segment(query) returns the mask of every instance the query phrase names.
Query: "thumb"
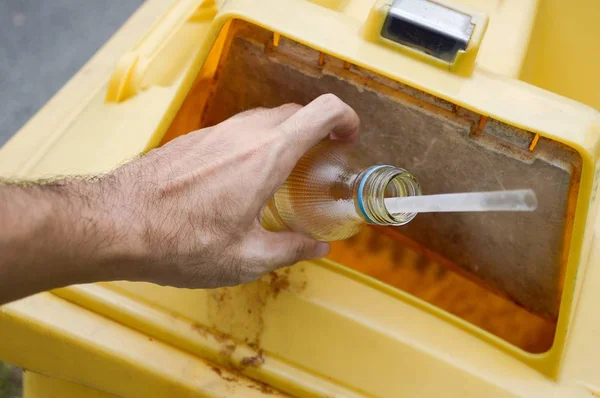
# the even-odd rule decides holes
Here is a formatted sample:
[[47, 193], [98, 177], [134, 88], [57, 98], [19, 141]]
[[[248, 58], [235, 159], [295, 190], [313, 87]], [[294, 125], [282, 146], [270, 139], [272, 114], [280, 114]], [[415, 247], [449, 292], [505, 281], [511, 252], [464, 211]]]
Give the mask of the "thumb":
[[271, 269], [275, 269], [284, 266], [292, 265], [300, 261], [311, 259], [324, 257], [330, 252], [330, 244], [318, 241], [304, 234], [300, 233], [284, 231], [280, 232], [273, 232], [265, 231], [264, 241], [266, 246], [265, 257], [266, 265]]

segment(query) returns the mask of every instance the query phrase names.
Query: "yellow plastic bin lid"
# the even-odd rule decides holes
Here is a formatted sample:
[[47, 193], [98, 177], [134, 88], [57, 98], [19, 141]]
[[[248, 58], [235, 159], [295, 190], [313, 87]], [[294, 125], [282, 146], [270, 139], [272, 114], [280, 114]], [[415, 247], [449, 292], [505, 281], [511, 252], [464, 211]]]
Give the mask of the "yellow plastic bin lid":
[[[210, 291], [164, 288], [148, 284], [110, 283], [70, 287], [7, 305], [0, 310], [0, 357], [44, 375], [117, 396], [213, 396], [286, 394], [302, 396], [589, 396], [600, 391], [599, 358], [595, 334], [600, 326], [599, 301], [600, 259], [595, 251], [596, 175], [600, 132], [598, 56], [598, 25], [593, 18], [600, 5], [588, 0], [585, 8], [556, 0], [540, 2], [515, 0], [443, 2], [445, 6], [490, 18], [476, 55], [465, 73], [365, 37], [369, 16], [394, 4], [367, 0], [265, 0], [259, 7], [251, 0], [165, 2], [149, 0], [92, 60], [0, 151], [0, 174], [31, 178], [56, 174], [105, 171], [146, 150], [235, 110], [232, 104], [210, 113], [211, 94], [221, 95], [217, 71], [242, 47], [263, 50], [260, 60], [279, 63], [314, 79], [339, 80], [336, 87], [359, 87], [362, 96], [380, 94], [408, 115], [425, 115], [443, 126], [438, 134], [463, 134], [468, 145], [489, 154], [491, 140], [511, 146], [511, 161], [525, 173], [536, 170], [553, 147], [575, 163], [552, 163], [569, 176], [568, 226], [564, 242], [554, 245], [562, 256], [555, 280], [560, 282], [555, 311], [513, 304], [510, 300], [528, 301], [504, 286], [480, 284], [481, 273], [448, 268], [439, 257], [415, 273], [425, 249], [438, 254], [431, 246], [410, 245], [401, 253], [404, 278], [386, 277], [396, 262], [388, 250], [377, 249], [358, 264], [350, 264], [347, 253], [370, 245], [370, 234], [334, 247], [333, 259], [303, 263], [243, 286]], [[437, 274], [446, 272], [446, 285], [458, 286], [514, 311], [536, 336], [547, 338], [542, 348], [531, 348], [537, 341], [519, 345], [498, 331], [506, 322], [468, 318], [454, 302], [425, 296], [438, 288]], [[376, 235], [376, 244], [394, 246], [395, 236]], [[369, 260], [381, 268], [365, 267]], [[414, 278], [411, 291], [406, 278]]]

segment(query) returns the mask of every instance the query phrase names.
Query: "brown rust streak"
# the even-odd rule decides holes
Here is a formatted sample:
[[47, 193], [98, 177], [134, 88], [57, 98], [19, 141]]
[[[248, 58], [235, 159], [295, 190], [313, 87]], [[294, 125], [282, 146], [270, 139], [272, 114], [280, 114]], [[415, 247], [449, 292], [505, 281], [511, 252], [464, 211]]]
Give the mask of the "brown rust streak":
[[487, 122], [488, 118], [487, 116], [481, 116], [477, 125], [475, 126], [474, 127], [471, 132], [472, 135], [480, 135], [483, 130]]
[[229, 365], [233, 366], [231, 359], [232, 354], [234, 353], [237, 348], [236, 342], [229, 336], [217, 330], [210, 329], [198, 323], [194, 323], [190, 326], [195, 332], [201, 335], [206, 338], [212, 337], [216, 340], [220, 347], [219, 353], [222, 358], [224, 358]]
[[269, 283], [271, 287], [273, 296], [276, 299], [281, 291], [289, 290], [290, 286], [289, 277], [289, 272], [290, 272], [289, 268], [281, 272], [281, 275], [275, 272], [269, 274], [271, 279]]
[[224, 370], [214, 365], [209, 364], [209, 368], [214, 372], [221, 378], [227, 382], [232, 383], [236, 383], [255, 390], [259, 391], [266, 395], [284, 394], [262, 382], [253, 379], [249, 379], [245, 376], [232, 369], [226, 369]]
[[248, 357], [244, 357], [239, 364], [243, 367], [251, 366], [254, 367], [259, 367], [264, 364], [263, 350], [259, 350], [257, 354], [257, 355], [252, 356]]
[[[209, 292], [208, 309], [208, 322], [212, 330], [220, 330], [216, 337], [222, 346], [221, 355], [226, 356], [231, 354], [235, 349], [235, 342], [241, 342], [256, 351], [260, 350], [262, 337], [265, 326], [264, 313], [267, 306], [271, 300], [275, 300], [285, 292], [299, 293], [306, 288], [306, 275], [299, 270], [292, 275], [293, 269], [290, 267], [267, 274], [255, 282], [231, 288], [216, 289]], [[203, 326], [199, 325], [195, 328], [201, 332], [206, 333]]]
[[232, 338], [218, 331], [210, 329], [198, 323], [190, 325], [194, 331], [205, 337], [211, 336], [221, 344], [222, 348], [220, 352], [221, 358], [225, 359], [226, 364], [221, 364], [226, 366], [222, 368], [213, 364], [209, 363], [209, 368], [224, 380], [228, 382], [242, 384], [246, 387], [254, 389], [266, 394], [272, 395], [280, 392], [273, 388], [257, 380], [252, 379], [245, 382], [247, 377], [238, 372], [248, 367], [259, 367], [263, 365], [265, 361], [263, 350], [258, 350], [256, 355], [245, 357], [237, 364], [231, 360], [231, 356], [234, 352], [237, 346]]
[[223, 371], [219, 368], [211, 364], [209, 364], [209, 367], [216, 373], [221, 377], [223, 376]]

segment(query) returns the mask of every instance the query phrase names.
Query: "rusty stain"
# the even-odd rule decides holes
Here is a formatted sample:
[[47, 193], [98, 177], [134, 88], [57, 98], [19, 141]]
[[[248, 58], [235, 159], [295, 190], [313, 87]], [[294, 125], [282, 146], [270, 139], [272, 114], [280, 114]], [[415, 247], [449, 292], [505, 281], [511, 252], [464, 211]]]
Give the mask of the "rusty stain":
[[488, 118], [487, 116], [481, 116], [477, 125], [477, 128], [471, 133], [474, 135], [480, 134], [481, 132], [484, 128], [487, 122]]
[[266, 298], [270, 293], [267, 289], [267, 284], [261, 280], [234, 288], [225, 288], [213, 290], [209, 293], [208, 310], [209, 320], [215, 329], [219, 330], [224, 333], [239, 341], [243, 341], [250, 346], [256, 346], [260, 345], [260, 339], [264, 325], [262, 314], [267, 301]]
[[276, 272], [269, 273], [271, 277], [270, 284], [273, 293], [273, 297], [276, 298], [282, 290], [288, 290], [290, 286], [290, 283], [288, 279], [289, 271], [287, 273], [283, 271], [281, 276]]
[[280, 38], [280, 33], [274, 32], [273, 35], [273, 47], [277, 47], [279, 46]]
[[213, 365], [210, 365], [209, 363], [209, 367], [216, 373], [220, 376], [222, 376], [222, 372], [223, 373], [221, 369]]
[[232, 382], [238, 382], [239, 380], [239, 379], [232, 377], [224, 375], [222, 377], [225, 381]]
[[233, 343], [229, 343], [224, 346], [224, 352], [228, 355], [232, 354], [236, 349], [238, 347]]
[[208, 333], [204, 326], [198, 323], [193, 323], [192, 325], [191, 323], [191, 328], [196, 332], [200, 334], [204, 337], [206, 337]]
[[536, 147], [540, 138], [540, 135], [537, 133], [536, 133], [528, 149], [531, 153]]
[[265, 384], [260, 382], [256, 382], [256, 384], [252, 384], [248, 386], [248, 387], [259, 391], [264, 394], [269, 395], [274, 395], [277, 391]]
[[[228, 382], [239, 382], [240, 378], [234, 375], [232, 375], [224, 374], [223, 370], [216, 366], [209, 364], [209, 367], [220, 377], [224, 380]], [[232, 373], [232, 371], [228, 369], [228, 373]]]
[[[213, 336], [222, 346], [220, 352], [220, 356], [224, 359], [227, 364], [227, 371], [232, 373], [236, 368], [253, 367], [259, 367], [265, 362], [262, 350], [259, 349], [255, 346], [253, 347], [256, 351], [256, 355], [246, 357], [242, 358], [239, 364], [234, 363], [232, 359], [233, 354], [237, 348], [237, 346], [233, 340], [228, 336], [216, 330], [210, 330], [202, 325], [197, 323], [191, 325], [193, 330], [204, 336]], [[233, 374], [233, 377], [224, 373], [223, 369], [209, 363], [210, 368], [223, 379], [234, 383], [240, 379]], [[257, 385], [248, 385], [248, 387], [257, 388], [266, 393], [268, 387], [256, 381]], [[269, 393], [272, 393], [276, 390], [268, 389]], [[253, 343], [248, 344], [252, 347]]]
[[252, 356], [243, 358], [240, 363], [241, 366], [245, 367], [247, 366], [258, 367], [264, 364], [263, 350], [259, 350], [257, 354], [257, 355]]
[[231, 339], [228, 335], [213, 329], [208, 328], [201, 324], [197, 323], [193, 323], [191, 326], [193, 330], [205, 337], [210, 335], [214, 337], [219, 343], [225, 344], [231, 342]]
[[231, 337], [217, 330], [210, 329], [198, 323], [192, 323], [191, 326], [192, 330], [206, 338], [213, 337], [221, 347], [220, 352], [224, 357], [230, 357], [235, 351], [237, 347], [235, 343]]
[[231, 369], [224, 370], [214, 365], [209, 364], [210, 369], [216, 373], [219, 377], [228, 382], [235, 383], [239, 384], [244, 386], [261, 392], [266, 395], [275, 395], [278, 391], [264, 383], [257, 380], [247, 380], [245, 376], [238, 373], [235, 370]]
[[243, 342], [256, 350], [261, 347], [261, 339], [265, 326], [263, 316], [264, 311], [270, 300], [276, 300], [282, 292], [301, 292], [306, 286], [306, 275], [301, 272], [294, 272], [291, 266], [268, 274], [255, 282], [231, 288], [214, 289], [209, 293], [208, 308], [209, 321], [213, 328], [222, 332], [234, 339]]
[[345, 60], [343, 68], [348, 71], [350, 70], [352, 64], [350, 62], [346, 61]]
[[318, 65], [321, 66], [323, 66], [325, 62], [324, 59], [325, 54], [322, 52], [320, 52], [319, 55]]

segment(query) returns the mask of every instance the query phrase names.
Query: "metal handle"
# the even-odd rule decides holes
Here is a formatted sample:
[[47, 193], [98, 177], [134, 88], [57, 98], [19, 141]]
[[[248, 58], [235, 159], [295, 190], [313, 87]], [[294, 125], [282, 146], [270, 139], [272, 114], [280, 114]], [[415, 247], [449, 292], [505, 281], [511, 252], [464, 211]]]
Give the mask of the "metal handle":
[[466, 14], [429, 0], [394, 0], [382, 28], [381, 35], [385, 38], [418, 50], [452, 64], [460, 50], [464, 51], [469, 43], [475, 27], [471, 15]]

